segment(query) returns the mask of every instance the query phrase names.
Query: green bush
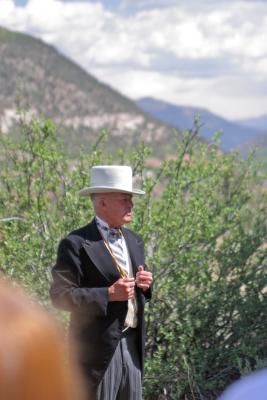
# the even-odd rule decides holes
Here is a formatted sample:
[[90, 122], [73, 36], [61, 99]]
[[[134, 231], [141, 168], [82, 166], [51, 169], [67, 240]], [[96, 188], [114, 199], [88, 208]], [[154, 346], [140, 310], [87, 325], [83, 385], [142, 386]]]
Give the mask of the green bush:
[[81, 149], [80, 157], [74, 161], [69, 159], [57, 139], [57, 131], [53, 122], [45, 118], [28, 120], [21, 111], [19, 125], [19, 137], [16, 141], [0, 134], [0, 268], [3, 274], [11, 277], [39, 299], [46, 307], [50, 308], [48, 293], [51, 267], [55, 261], [56, 250], [59, 240], [71, 230], [87, 223], [93, 216], [90, 200], [77, 197], [77, 192], [89, 183], [89, 172], [92, 165], [118, 163], [126, 163], [132, 165], [135, 175], [139, 177], [148, 195], [136, 200], [134, 221], [131, 227], [143, 236], [146, 245], [147, 263], [154, 276], [153, 300], [147, 310], [147, 355], [144, 394], [146, 400], [167, 399], [215, 399], [225, 386], [244, 373], [264, 365], [267, 357], [266, 287], [266, 192], [252, 160], [242, 161], [237, 154], [221, 154], [215, 141], [212, 145], [201, 144], [197, 138], [197, 129], [184, 135], [183, 141], [177, 143], [171, 158], [165, 160], [158, 169], [149, 169], [145, 164], [151, 150], [141, 144], [129, 155], [120, 150], [114, 156], [101, 150], [101, 143], [105, 138], [105, 134], [96, 139], [96, 145], [89, 149]]

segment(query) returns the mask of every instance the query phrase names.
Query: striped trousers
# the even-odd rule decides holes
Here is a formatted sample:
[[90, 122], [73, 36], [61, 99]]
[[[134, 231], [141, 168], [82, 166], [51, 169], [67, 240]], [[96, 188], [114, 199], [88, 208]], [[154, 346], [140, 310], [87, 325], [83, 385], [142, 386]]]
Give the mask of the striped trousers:
[[126, 332], [120, 340], [114, 354], [102, 380], [99, 385], [97, 391], [96, 400], [141, 400], [142, 398], [141, 373], [140, 364], [137, 347], [137, 331], [131, 328], [128, 332]]

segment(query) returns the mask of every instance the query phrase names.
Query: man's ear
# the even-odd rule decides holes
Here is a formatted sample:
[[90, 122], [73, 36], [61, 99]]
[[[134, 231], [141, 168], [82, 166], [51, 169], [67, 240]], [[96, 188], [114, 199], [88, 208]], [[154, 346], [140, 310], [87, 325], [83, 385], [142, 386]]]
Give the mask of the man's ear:
[[99, 201], [101, 207], [106, 208], [107, 202], [106, 203], [106, 199], [103, 195], [100, 199], [100, 203]]

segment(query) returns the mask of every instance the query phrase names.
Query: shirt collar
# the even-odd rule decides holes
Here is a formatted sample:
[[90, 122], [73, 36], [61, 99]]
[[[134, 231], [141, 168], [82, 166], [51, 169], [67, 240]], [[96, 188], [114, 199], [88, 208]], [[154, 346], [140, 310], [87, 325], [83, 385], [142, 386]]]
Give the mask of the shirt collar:
[[103, 238], [103, 239], [107, 241], [108, 236], [108, 232], [109, 226], [106, 222], [97, 216], [95, 216], [95, 219], [97, 227], [101, 234]]
[[95, 219], [98, 226], [102, 227], [102, 226], [108, 229], [110, 229], [110, 228], [107, 222], [104, 221], [104, 220], [97, 216], [95, 216]]
[[[114, 231], [116, 236], [118, 237], [121, 237], [121, 233], [120, 229], [112, 228], [110, 228], [109, 224], [99, 217], [97, 216], [95, 216], [96, 224], [104, 240], [109, 241], [109, 232]], [[118, 236], [118, 232], [120, 232], [119, 235], [120, 236]]]

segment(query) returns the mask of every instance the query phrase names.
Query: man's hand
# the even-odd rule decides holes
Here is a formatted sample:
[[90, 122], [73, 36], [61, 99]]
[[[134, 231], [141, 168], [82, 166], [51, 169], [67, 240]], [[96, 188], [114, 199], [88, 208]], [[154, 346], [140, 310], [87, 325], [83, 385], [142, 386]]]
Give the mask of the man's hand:
[[134, 278], [120, 278], [120, 279], [116, 281], [113, 285], [108, 288], [108, 293], [109, 301], [125, 301], [133, 298], [134, 296], [134, 292], [135, 282]]
[[153, 279], [152, 273], [148, 271], [145, 271], [142, 265], [141, 264], [138, 268], [138, 271], [136, 275], [136, 279], [135, 281], [136, 285], [144, 291], [146, 291], [151, 286]]

